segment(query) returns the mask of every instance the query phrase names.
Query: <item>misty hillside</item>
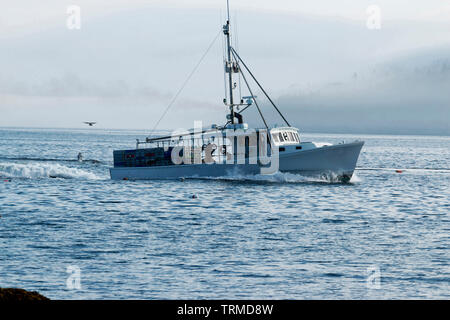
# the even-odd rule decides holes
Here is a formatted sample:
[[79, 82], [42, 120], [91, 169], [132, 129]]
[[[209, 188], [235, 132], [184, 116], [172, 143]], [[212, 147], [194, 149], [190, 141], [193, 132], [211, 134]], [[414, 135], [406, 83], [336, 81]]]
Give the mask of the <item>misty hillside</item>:
[[443, 48], [422, 50], [403, 56], [398, 57], [360, 73], [354, 72], [352, 76], [344, 81], [331, 83], [312, 89], [301, 90], [279, 97], [278, 101], [287, 114], [299, 114], [300, 118], [295, 124], [306, 131], [368, 132], [387, 133], [450, 134], [450, 48]]

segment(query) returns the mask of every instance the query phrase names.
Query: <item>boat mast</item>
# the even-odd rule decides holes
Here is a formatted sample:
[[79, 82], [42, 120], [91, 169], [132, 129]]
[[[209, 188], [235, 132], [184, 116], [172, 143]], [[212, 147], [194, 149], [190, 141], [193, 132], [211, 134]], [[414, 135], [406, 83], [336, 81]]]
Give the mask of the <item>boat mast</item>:
[[225, 72], [228, 73], [229, 91], [230, 99], [229, 103], [230, 111], [231, 123], [234, 124], [235, 113], [234, 112], [234, 108], [233, 85], [233, 79], [232, 75], [234, 70], [234, 65], [232, 59], [231, 43], [230, 26], [230, 13], [229, 0], [227, 0], [227, 20], [226, 25], [223, 26], [223, 31], [227, 38], [227, 59], [225, 68]]

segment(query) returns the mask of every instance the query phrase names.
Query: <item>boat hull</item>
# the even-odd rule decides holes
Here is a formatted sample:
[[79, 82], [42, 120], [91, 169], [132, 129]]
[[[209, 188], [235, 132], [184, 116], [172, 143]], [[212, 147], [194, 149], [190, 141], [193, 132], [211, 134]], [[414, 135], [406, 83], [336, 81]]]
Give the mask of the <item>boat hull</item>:
[[[353, 175], [360, 152], [365, 142], [353, 142], [355, 143], [342, 144], [322, 147], [309, 150], [301, 150], [294, 152], [280, 153], [279, 160], [279, 171], [293, 173], [308, 176], [321, 176], [337, 178], [338, 180], [349, 181]], [[192, 165], [179, 165], [147, 167], [137, 167], [115, 168], [110, 168], [111, 178], [115, 180], [142, 180], [165, 179], [192, 178], [219, 177], [238, 175], [254, 175], [262, 173], [260, 165], [240, 164], [232, 164], [228, 165], [224, 164], [194, 164]]]
[[280, 171], [300, 174], [306, 176], [323, 176], [344, 181], [349, 181], [353, 174], [362, 148], [365, 142], [352, 142], [354, 143], [341, 144], [329, 146], [287, 154], [286, 155], [280, 154]]

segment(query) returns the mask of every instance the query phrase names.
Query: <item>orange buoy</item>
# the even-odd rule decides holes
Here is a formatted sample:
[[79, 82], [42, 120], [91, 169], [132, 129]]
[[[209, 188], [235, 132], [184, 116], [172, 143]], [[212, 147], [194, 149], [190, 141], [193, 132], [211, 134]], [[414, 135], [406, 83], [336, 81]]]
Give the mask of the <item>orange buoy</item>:
[[396, 173], [403, 173], [403, 171], [401, 170], [396, 170]]
[[130, 179], [126, 178], [123, 178], [124, 181], [128, 181]]

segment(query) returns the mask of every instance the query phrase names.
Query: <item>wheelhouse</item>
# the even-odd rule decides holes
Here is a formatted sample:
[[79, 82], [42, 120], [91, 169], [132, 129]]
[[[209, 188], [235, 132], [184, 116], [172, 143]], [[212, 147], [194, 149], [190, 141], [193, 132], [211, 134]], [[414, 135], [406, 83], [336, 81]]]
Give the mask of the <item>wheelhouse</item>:
[[282, 128], [275, 128], [270, 131], [273, 143], [278, 146], [292, 145], [296, 145], [301, 143], [299, 135], [298, 130], [297, 128], [289, 127], [284, 127]]

